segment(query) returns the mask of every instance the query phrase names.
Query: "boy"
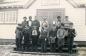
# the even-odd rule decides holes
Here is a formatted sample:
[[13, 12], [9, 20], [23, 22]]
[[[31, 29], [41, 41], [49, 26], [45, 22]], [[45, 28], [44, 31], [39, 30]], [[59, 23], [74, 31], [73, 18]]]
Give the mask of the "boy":
[[72, 53], [73, 44], [74, 40], [74, 38], [76, 35], [75, 29], [73, 27], [73, 23], [70, 23], [70, 27], [68, 31], [68, 38], [69, 36], [68, 45], [68, 49], [69, 53]]
[[32, 26], [31, 24], [32, 30], [32, 36], [31, 34], [32, 38], [32, 52], [33, 50], [37, 51], [37, 48], [39, 36], [40, 32], [39, 31], [40, 23], [35, 17], [33, 21], [32, 22]]
[[57, 25], [53, 24], [52, 28], [49, 33], [50, 41], [50, 43], [51, 51], [55, 51], [55, 42], [57, 31], [56, 30], [56, 26]]
[[21, 47], [22, 43], [22, 40], [23, 36], [22, 31], [22, 26], [23, 25], [19, 24], [18, 25], [15, 32], [16, 34], [16, 44], [17, 50], [21, 50], [22, 46]]
[[65, 33], [66, 32], [64, 28], [64, 24], [62, 22], [61, 24], [61, 28], [59, 28], [57, 32], [58, 44], [58, 50], [61, 51], [62, 51], [62, 46], [64, 45], [64, 41]]
[[42, 27], [40, 35], [41, 43], [41, 48], [42, 50], [40, 51], [44, 52], [48, 51], [45, 49], [47, 49], [46, 45], [47, 47], [47, 39], [49, 32], [48, 31], [49, 27], [48, 29], [49, 25], [47, 20], [46, 19], [48, 18], [43, 18]]

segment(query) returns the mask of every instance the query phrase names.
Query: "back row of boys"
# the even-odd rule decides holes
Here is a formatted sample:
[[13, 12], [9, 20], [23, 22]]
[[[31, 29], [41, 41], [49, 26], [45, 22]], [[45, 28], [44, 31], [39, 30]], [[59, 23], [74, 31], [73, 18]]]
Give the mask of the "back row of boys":
[[[32, 17], [31, 16], [29, 16], [29, 20], [27, 21], [27, 18], [26, 17], [23, 17], [24, 21], [22, 22], [22, 24], [18, 24], [19, 27], [18, 26], [16, 31], [16, 41], [17, 42], [16, 45], [17, 45], [17, 47], [19, 47], [20, 48], [21, 45], [23, 44], [21, 43], [22, 42], [22, 38], [24, 36], [24, 46], [28, 48], [29, 46], [27, 46], [31, 39], [32, 40], [32, 47], [33, 47], [33, 50], [36, 47], [37, 44], [37, 41], [40, 34], [40, 32], [39, 32], [40, 22], [36, 19], [32, 21]], [[57, 17], [57, 21], [56, 22], [53, 22], [53, 25], [51, 29], [51, 32], [48, 34], [50, 38], [51, 37], [51, 38], [55, 36], [57, 36], [58, 37], [58, 47], [60, 49], [64, 42], [63, 42], [64, 41], [63, 39], [64, 39], [64, 38], [67, 35], [67, 31], [65, 31], [65, 29], [64, 29], [64, 23], [61, 23], [61, 17], [60, 16]], [[49, 29], [49, 24], [48, 21], [46, 20], [47, 18], [43, 18], [43, 21], [41, 25], [41, 27], [42, 29], [47, 29], [48, 30]], [[34, 34], [32, 35], [32, 31], [34, 29], [34, 27], [36, 27], [37, 33], [38, 33], [36, 37]], [[53, 41], [51, 40], [51, 49], [54, 48], [53, 46], [54, 46], [55, 43], [55, 41]], [[69, 25], [67, 25], [65, 23], [66, 27], [69, 27], [71, 29], [73, 25], [73, 23], [70, 23], [71, 26], [69, 27]], [[65, 18], [66, 20], [65, 21], [67, 24], [68, 22], [66, 22], [66, 21], [68, 21], [68, 16], [66, 16], [66, 18]], [[57, 29], [58, 30], [57, 33], [55, 33]], [[71, 47], [68, 48], [71, 49]], [[76, 33], [74, 32], [74, 34]], [[43, 43], [42, 46], [43, 46]], [[22, 26], [20, 27], [20, 26]], [[20, 31], [20, 32], [19, 31]], [[22, 32], [21, 31], [22, 31]], [[20, 33], [21, 32], [21, 33]], [[54, 33], [53, 32], [54, 32]], [[54, 39], [54, 38], [53, 38]], [[72, 41], [73, 42], [73, 41]], [[44, 42], [43, 42], [44, 43]]]

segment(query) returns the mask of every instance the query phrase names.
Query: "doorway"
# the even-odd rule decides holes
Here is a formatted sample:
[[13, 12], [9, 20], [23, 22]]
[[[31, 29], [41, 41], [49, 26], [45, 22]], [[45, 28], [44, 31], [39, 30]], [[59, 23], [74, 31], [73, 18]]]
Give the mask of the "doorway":
[[46, 17], [49, 23], [49, 27], [51, 27], [53, 21], [56, 21], [57, 17], [60, 16], [61, 16], [61, 21], [64, 21], [65, 13], [65, 9], [63, 8], [59, 8], [55, 9], [37, 9], [37, 11], [36, 18], [40, 21], [42, 21], [44, 16], [45, 17]]

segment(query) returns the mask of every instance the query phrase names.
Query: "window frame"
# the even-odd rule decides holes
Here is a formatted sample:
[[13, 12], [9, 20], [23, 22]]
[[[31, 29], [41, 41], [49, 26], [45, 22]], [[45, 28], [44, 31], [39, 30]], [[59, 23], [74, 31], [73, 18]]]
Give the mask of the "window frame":
[[[11, 24], [9, 25], [13, 24], [17, 24], [18, 18], [18, 9], [0, 9], [0, 12], [3, 12], [4, 13], [4, 17], [3, 22], [0, 22], [0, 25], [3, 24], [7, 25], [5, 24]], [[6, 17], [5, 12], [7, 12], [7, 11], [10, 12], [10, 11], [13, 12], [11, 11], [15, 12], [16, 16], [15, 21], [13, 23], [12, 21], [6, 22], [6, 18], [5, 15]], [[8, 14], [10, 13], [6, 13]], [[11, 13], [11, 14], [12, 14], [13, 13]]]

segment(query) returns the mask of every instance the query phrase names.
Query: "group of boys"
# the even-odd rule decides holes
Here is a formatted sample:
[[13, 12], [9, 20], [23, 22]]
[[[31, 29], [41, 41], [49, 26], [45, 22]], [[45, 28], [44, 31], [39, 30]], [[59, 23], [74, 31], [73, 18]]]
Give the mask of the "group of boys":
[[[51, 51], [55, 51], [55, 50], [58, 46], [58, 50], [61, 51], [62, 51], [62, 47], [64, 46], [64, 43], [68, 43], [68, 51], [71, 53], [72, 52], [73, 42], [75, 35], [75, 29], [71, 28], [73, 27], [73, 23], [69, 23], [67, 24], [63, 22], [61, 22], [61, 17], [59, 16], [57, 17], [57, 21], [53, 21], [52, 26], [49, 31], [49, 24], [47, 20], [47, 18], [43, 18], [43, 21], [40, 25], [40, 23], [37, 19], [33, 20], [32, 19], [31, 15], [30, 17], [29, 15], [29, 19], [28, 22], [26, 17], [22, 18], [25, 20], [21, 23], [23, 24], [18, 24], [16, 31], [16, 45], [18, 49], [21, 49], [22, 47], [22, 42], [24, 44], [23, 47], [24, 49], [28, 49], [30, 45], [31, 42], [32, 44], [32, 50], [37, 50], [37, 45], [39, 38], [41, 41], [41, 51], [43, 51], [43, 52], [47, 50], [46, 47], [47, 49], [47, 40], [50, 44], [50, 47]], [[41, 31], [39, 31], [39, 29], [41, 26]], [[24, 41], [25, 42], [22, 41], [23, 39]], [[67, 19], [67, 16], [66, 17]]]
[[[36, 20], [32, 21], [32, 16], [29, 16], [29, 20], [27, 22], [27, 17], [23, 17], [24, 21], [20, 24], [19, 23], [16, 29], [16, 42], [17, 50], [21, 50], [23, 48], [25, 50], [27, 50], [30, 45], [30, 43], [32, 43], [32, 47], [35, 47], [35, 46], [37, 42], [36, 42], [38, 38], [39, 34], [39, 29], [40, 25], [39, 21], [35, 19]], [[20, 31], [20, 29], [21, 29], [21, 30]], [[36, 33], [35, 34], [35, 32], [36, 32]], [[23, 45], [22, 46], [22, 44], [23, 44]], [[34, 49], [35, 48], [33, 48], [33, 49]]]

